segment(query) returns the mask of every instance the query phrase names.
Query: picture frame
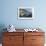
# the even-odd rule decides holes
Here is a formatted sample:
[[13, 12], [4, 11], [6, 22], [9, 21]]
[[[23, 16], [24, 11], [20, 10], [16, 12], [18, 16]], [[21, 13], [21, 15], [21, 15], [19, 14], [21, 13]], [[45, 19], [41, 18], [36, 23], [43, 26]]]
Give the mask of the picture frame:
[[34, 8], [30, 7], [19, 7], [18, 10], [18, 19], [33, 19], [34, 17]]

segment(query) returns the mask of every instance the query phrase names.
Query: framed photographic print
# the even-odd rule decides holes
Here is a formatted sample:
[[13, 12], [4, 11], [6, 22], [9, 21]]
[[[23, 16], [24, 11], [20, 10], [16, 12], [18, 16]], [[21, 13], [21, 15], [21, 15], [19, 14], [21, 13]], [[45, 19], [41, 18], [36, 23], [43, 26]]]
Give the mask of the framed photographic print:
[[34, 17], [34, 8], [30, 7], [19, 7], [18, 10], [18, 19], [33, 19]]

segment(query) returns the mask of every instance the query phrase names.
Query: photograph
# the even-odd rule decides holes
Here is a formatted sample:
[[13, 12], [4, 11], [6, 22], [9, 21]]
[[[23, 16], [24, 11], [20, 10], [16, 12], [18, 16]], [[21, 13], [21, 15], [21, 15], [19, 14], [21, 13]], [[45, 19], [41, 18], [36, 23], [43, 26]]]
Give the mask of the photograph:
[[34, 8], [28, 7], [19, 7], [18, 10], [18, 18], [21, 19], [33, 19], [34, 15]]

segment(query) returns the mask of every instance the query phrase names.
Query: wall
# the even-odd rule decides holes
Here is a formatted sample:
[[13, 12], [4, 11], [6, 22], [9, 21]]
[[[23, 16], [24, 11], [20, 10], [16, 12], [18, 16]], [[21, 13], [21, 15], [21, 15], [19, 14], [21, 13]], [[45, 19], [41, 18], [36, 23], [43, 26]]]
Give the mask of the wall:
[[[14, 26], [17, 28], [27, 28], [31, 27], [29, 28], [34, 27], [38, 27], [39, 25], [44, 28], [46, 28], [46, 24], [45, 26], [46, 22], [45, 19], [46, 21], [46, 8], [45, 3], [46, 5], [46, 0], [19, 0], [21, 1], [17, 0], [0, 0], [1, 4], [1, 11], [0, 20], [0, 24], [4, 24], [6, 26], [10, 24], [16, 25]], [[17, 8], [21, 6], [26, 7], [33, 7], [34, 9], [34, 14], [35, 18], [32, 20], [21, 20], [17, 19]]]

